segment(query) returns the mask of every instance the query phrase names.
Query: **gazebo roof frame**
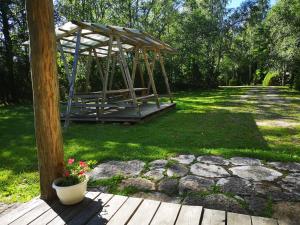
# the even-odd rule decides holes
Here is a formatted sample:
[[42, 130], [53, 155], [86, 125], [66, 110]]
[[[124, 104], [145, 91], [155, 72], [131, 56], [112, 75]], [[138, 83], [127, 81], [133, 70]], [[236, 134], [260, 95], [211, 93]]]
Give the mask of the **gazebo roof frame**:
[[[91, 50], [95, 49], [98, 57], [105, 57], [108, 55], [109, 41], [109, 37], [113, 35], [119, 36], [122, 44], [122, 48], [123, 48], [125, 52], [130, 51], [137, 47], [140, 49], [150, 50], [163, 52], [174, 53], [176, 50], [167, 44], [161, 41], [146, 33], [136, 29], [117, 26], [99, 24], [97, 23], [92, 23], [76, 21], [72, 21], [65, 24], [55, 29], [57, 39], [60, 43], [64, 52], [66, 53], [75, 54], [76, 44], [76, 40], [77, 32], [81, 30], [80, 46], [78, 55], [84, 55], [88, 56]], [[113, 40], [112, 55], [119, 51], [117, 47], [117, 42]]]

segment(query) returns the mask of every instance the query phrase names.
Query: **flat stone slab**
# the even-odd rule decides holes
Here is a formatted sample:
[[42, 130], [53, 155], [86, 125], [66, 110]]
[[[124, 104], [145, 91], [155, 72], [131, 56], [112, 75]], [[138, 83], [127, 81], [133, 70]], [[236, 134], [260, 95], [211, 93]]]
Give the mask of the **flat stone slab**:
[[269, 183], [262, 183], [254, 182], [254, 191], [256, 196], [260, 196], [266, 198], [272, 197], [270, 198], [274, 201], [285, 201], [291, 199], [292, 199], [292, 194], [288, 193], [284, 191], [279, 187]]
[[110, 178], [117, 175], [129, 176], [137, 176], [140, 174], [144, 167], [145, 163], [141, 161], [137, 160], [133, 160], [131, 161], [111, 161], [104, 163], [100, 164], [92, 170], [89, 174], [92, 179], [101, 179]]
[[139, 190], [148, 191], [155, 190], [155, 184], [151, 181], [144, 178], [129, 178], [127, 179], [122, 181], [120, 185], [120, 188], [123, 189], [127, 187], [133, 187]]
[[266, 208], [268, 204], [268, 200], [265, 198], [263, 198], [255, 196], [250, 196], [252, 197], [247, 197], [245, 198], [246, 202], [247, 203], [252, 214], [258, 216], [262, 214], [262, 213]]
[[223, 167], [215, 165], [211, 165], [200, 163], [196, 163], [192, 165], [190, 170], [192, 174], [204, 177], [212, 177], [210, 178], [225, 177], [230, 176], [230, 175]]
[[221, 210], [225, 210], [230, 212], [243, 213], [247, 213], [245, 209], [238, 203], [238, 201], [225, 195], [221, 194], [213, 194], [205, 196], [194, 195], [190, 195], [185, 198], [182, 204], [191, 205], [198, 205], [202, 206], [206, 208]]
[[152, 169], [165, 168], [166, 164], [167, 166], [168, 161], [166, 160], [155, 160], [149, 163], [149, 167]]
[[291, 172], [300, 172], [300, 163], [292, 162], [286, 162], [288, 163], [280, 162], [271, 162], [269, 163], [268, 164], [268, 165], [274, 168], [279, 170], [283, 170]]
[[158, 190], [169, 195], [174, 195], [178, 194], [178, 181], [179, 180], [170, 178], [166, 178], [162, 180], [161, 180], [158, 185]]
[[262, 165], [261, 161], [258, 159], [251, 158], [245, 157], [234, 157], [230, 159], [230, 161], [233, 165], [240, 166], [258, 166]]
[[229, 161], [224, 159], [223, 157], [217, 156], [199, 156], [197, 159], [198, 162], [209, 164], [220, 165], [228, 165], [229, 163]]
[[164, 173], [165, 169], [163, 168], [156, 168], [152, 169], [145, 173], [144, 176], [155, 181], [158, 181], [162, 179], [163, 177], [164, 179]]
[[133, 194], [133, 197], [141, 198], [145, 199], [149, 199], [159, 201], [165, 202], [176, 203], [176, 204], [180, 203], [181, 199], [177, 197], [171, 197], [163, 193], [159, 192], [140, 192]]
[[187, 167], [181, 164], [173, 164], [175, 165], [171, 165], [167, 170], [167, 175], [170, 177], [180, 177], [185, 176], [188, 172], [189, 171]]
[[300, 202], [280, 202], [273, 205], [273, 212], [274, 212], [272, 216], [275, 218], [279, 218], [279, 224], [294, 225], [299, 225], [300, 217]]
[[195, 156], [193, 155], [180, 155], [176, 157], [173, 157], [170, 159], [175, 160], [180, 163], [183, 164], [189, 165], [190, 164], [195, 160]]
[[292, 173], [286, 176], [286, 177], [282, 179], [281, 183], [281, 187], [286, 190], [290, 192], [294, 195], [296, 201], [300, 199], [300, 173]]
[[192, 175], [189, 175], [184, 177], [179, 180], [179, 193], [182, 194], [188, 192], [200, 192], [207, 191], [214, 185], [214, 181], [212, 179], [206, 178], [201, 177]]
[[258, 181], [273, 181], [283, 175], [281, 173], [277, 171], [276, 170], [261, 166], [239, 166], [237, 167], [233, 167], [229, 169], [233, 174], [239, 177], [243, 178], [247, 180]]
[[238, 177], [230, 177], [226, 178], [222, 178], [218, 180], [216, 185], [219, 186], [222, 192], [226, 192], [231, 193], [238, 195], [243, 195], [243, 196], [247, 195], [251, 195], [252, 192], [253, 194], [253, 190], [249, 181]]

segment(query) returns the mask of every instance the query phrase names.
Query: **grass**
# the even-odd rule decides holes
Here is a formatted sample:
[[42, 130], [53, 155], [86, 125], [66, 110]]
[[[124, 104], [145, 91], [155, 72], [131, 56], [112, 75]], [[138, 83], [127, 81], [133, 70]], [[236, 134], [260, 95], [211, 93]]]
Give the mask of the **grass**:
[[[247, 92], [249, 88], [222, 88], [212, 91], [204, 91], [182, 92], [176, 94], [177, 110], [165, 114], [148, 122], [131, 126], [126, 126], [119, 124], [79, 124], [73, 123], [68, 130], [63, 132], [65, 157], [73, 157], [84, 160], [96, 160], [100, 162], [111, 160], [124, 160], [139, 159], [147, 162], [157, 159], [165, 158], [181, 153], [186, 153], [199, 155], [208, 154], [223, 155], [224, 157], [241, 156], [253, 157], [268, 161], [295, 161], [300, 162], [300, 126], [285, 128], [272, 127], [268, 126], [258, 127], [254, 121], [262, 115], [257, 112], [258, 104], [256, 100], [241, 102], [241, 95]], [[26, 201], [39, 194], [36, 151], [35, 147], [33, 114], [31, 106], [1, 106], [0, 111], [0, 202], [7, 202]], [[285, 88], [280, 88], [281, 95], [290, 101], [287, 106], [266, 108], [265, 115], [274, 117], [283, 116], [300, 122], [299, 100], [300, 96], [298, 92], [293, 92]]]

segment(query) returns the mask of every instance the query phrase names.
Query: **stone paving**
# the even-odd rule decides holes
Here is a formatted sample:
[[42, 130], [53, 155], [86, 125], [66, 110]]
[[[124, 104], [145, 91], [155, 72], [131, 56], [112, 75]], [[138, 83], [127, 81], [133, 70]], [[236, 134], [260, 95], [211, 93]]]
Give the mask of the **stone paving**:
[[[181, 155], [165, 160], [156, 160], [147, 164], [138, 160], [124, 162], [116, 161], [110, 161], [99, 165], [90, 173], [91, 179], [106, 179], [120, 174], [124, 177], [118, 188], [121, 190], [127, 187], [134, 187], [137, 192], [132, 196], [147, 198], [164, 201], [196, 205], [201, 205], [205, 207], [255, 215], [263, 215], [270, 214], [271, 206], [275, 209], [274, 215], [282, 215], [279, 205], [287, 205], [292, 204], [291, 211], [300, 206], [300, 163], [293, 163], [271, 162], [265, 163], [257, 159], [239, 157], [235, 157], [228, 159], [218, 156], [201, 156], [197, 157], [193, 155]], [[296, 214], [297, 220], [300, 221], [300, 215]], [[105, 190], [101, 185], [98, 189]]]

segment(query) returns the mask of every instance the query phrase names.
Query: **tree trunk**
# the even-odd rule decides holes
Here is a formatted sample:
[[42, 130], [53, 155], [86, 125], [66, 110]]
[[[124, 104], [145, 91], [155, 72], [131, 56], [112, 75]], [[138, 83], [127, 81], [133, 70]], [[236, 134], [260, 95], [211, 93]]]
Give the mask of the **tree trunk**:
[[60, 121], [59, 120], [59, 99], [58, 84], [56, 62], [56, 41], [54, 32], [53, 9], [53, 2], [46, 0], [26, 0], [26, 7], [30, 41], [31, 70], [33, 94], [33, 100], [35, 120], [35, 128], [37, 149], [40, 175], [40, 179], [41, 199], [50, 200], [56, 196], [54, 191], [51, 187], [53, 180], [62, 175], [64, 166], [63, 151], [63, 145]]
[[252, 65], [250, 62], [249, 67], [249, 71], [248, 84], [250, 85], [251, 84], [252, 74]]
[[4, 77], [3, 81], [7, 80], [8, 82], [7, 86], [3, 85], [5, 87], [4, 92], [4, 96], [5, 95], [8, 101], [16, 101], [15, 91], [16, 91], [14, 79], [13, 60], [12, 43], [9, 31], [9, 16], [8, 18], [9, 9], [8, 5], [9, 3], [8, 1], [4, 1], [4, 2], [0, 4], [0, 9], [3, 28], [4, 43], [5, 49], [5, 57], [7, 70], [6, 79]]

